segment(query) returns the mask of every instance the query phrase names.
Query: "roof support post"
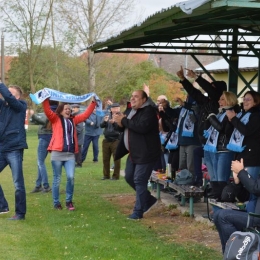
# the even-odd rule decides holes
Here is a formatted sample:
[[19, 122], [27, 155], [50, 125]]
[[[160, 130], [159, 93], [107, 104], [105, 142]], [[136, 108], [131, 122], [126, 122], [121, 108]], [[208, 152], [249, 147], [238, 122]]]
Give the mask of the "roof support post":
[[238, 36], [237, 31], [238, 33], [238, 28], [234, 28], [233, 30], [232, 47], [232, 53], [229, 59], [229, 66], [228, 77], [228, 81], [229, 91], [233, 92], [233, 93], [237, 94], [238, 80], [238, 74], [235, 72], [238, 72], [239, 62], [239, 58], [237, 54], [237, 48]]

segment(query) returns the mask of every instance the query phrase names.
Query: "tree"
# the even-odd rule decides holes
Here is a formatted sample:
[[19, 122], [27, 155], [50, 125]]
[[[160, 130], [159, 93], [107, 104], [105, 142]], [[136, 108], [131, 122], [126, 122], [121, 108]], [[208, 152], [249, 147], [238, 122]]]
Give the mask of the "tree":
[[[82, 94], [82, 88], [86, 88], [88, 79], [85, 70], [86, 66], [84, 60], [77, 57], [71, 57], [61, 50], [52, 48], [54, 47], [47, 46], [42, 48], [40, 53], [38, 54], [37, 63], [35, 66], [33, 75], [35, 82], [35, 91], [45, 87], [56, 89], [57, 83], [57, 77], [59, 80], [59, 85], [60, 89], [64, 92], [68, 92], [73, 94], [78, 95]], [[28, 61], [28, 54], [25, 52], [19, 52], [19, 56], [13, 60], [11, 64], [11, 68], [8, 74], [10, 81], [14, 84], [19, 84], [23, 88], [26, 93], [30, 92], [32, 93], [29, 87], [30, 82], [27, 63]], [[58, 65], [56, 62], [57, 58], [59, 61]]]
[[[80, 46], [85, 48], [92, 45], [99, 40], [104, 39], [114, 33], [119, 31], [118, 28], [122, 28], [122, 24], [127, 21], [128, 15], [131, 14], [132, 7], [135, 0], [90, 0], [86, 1], [80, 0], [63, 0], [59, 7], [62, 15], [67, 24], [65, 27], [68, 42], [73, 42], [73, 44], [77, 44], [80, 50]], [[95, 91], [96, 84], [95, 79], [96, 74], [95, 65], [95, 54], [89, 49], [87, 49], [88, 86], [88, 92]], [[76, 40], [71, 35], [76, 36]]]
[[5, 25], [6, 30], [11, 33], [14, 38], [19, 41], [19, 46], [18, 51], [23, 52], [27, 59], [27, 63], [23, 65], [28, 66], [28, 74], [30, 85], [30, 91], [34, 94], [36, 89], [35, 84], [34, 74], [39, 56], [46, 34], [49, 29], [49, 20], [54, 0], [14, 0], [12, 1], [4, 0], [0, 8]]

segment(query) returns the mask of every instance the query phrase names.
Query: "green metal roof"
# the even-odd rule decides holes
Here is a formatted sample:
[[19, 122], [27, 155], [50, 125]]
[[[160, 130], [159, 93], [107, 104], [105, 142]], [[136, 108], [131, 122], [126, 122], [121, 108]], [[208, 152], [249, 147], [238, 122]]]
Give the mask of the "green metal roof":
[[259, 41], [260, 33], [260, 0], [190, 0], [185, 2], [181, 2], [165, 10], [165, 9], [149, 17], [139, 25], [135, 25], [116, 36], [110, 38], [103, 42], [98, 42], [89, 48], [96, 52], [109, 52], [144, 53], [180, 54], [213, 55], [218, 55], [223, 56], [223, 53], [229, 53], [232, 51], [238, 55], [243, 56], [259, 56], [258, 52], [260, 47]]

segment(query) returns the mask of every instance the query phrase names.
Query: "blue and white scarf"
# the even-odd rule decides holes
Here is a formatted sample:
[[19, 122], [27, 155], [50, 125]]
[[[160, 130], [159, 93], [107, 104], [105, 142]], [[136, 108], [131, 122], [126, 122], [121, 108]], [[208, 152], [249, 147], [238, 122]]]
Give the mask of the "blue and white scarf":
[[180, 130], [179, 128], [182, 120], [184, 118], [183, 124], [182, 135], [182, 136], [187, 137], [193, 137], [194, 135], [194, 123], [191, 119], [191, 118], [194, 114], [195, 113], [191, 110], [185, 109], [187, 108], [182, 108], [180, 112], [179, 118], [178, 121], [176, 133], [178, 134]]
[[50, 98], [50, 100], [61, 101], [59, 102], [77, 103], [81, 103], [86, 101], [93, 97], [96, 99], [97, 104], [97, 108], [96, 113], [101, 116], [104, 116], [104, 112], [102, 112], [102, 103], [99, 97], [94, 93], [90, 93], [79, 96], [74, 95], [47, 88], [43, 88], [45, 89], [40, 90], [34, 94], [30, 94], [30, 97], [34, 103], [38, 105], [38, 104], [42, 103], [45, 99]]
[[[210, 126], [210, 128], [208, 130], [204, 131], [204, 137], [207, 138], [206, 144], [205, 144], [203, 148], [206, 152], [207, 151], [215, 153], [217, 152], [217, 145], [219, 133], [213, 126]], [[219, 122], [222, 122], [225, 116], [226, 116], [226, 112], [222, 113], [220, 113], [216, 115], [217, 118]]]
[[[227, 144], [227, 149], [228, 149], [235, 152], [242, 152], [245, 148], [247, 146], [242, 146], [243, 141], [244, 139], [244, 135], [242, 134], [235, 128], [232, 134], [228, 146]], [[249, 119], [249, 118], [251, 114], [252, 113], [248, 112], [239, 120], [245, 125], [248, 123]], [[238, 115], [237, 113], [237, 117], [240, 118], [242, 114], [242, 112], [241, 111]]]
[[172, 132], [171, 136], [166, 145], [165, 148], [169, 150], [174, 150], [178, 148], [178, 134], [176, 132]]

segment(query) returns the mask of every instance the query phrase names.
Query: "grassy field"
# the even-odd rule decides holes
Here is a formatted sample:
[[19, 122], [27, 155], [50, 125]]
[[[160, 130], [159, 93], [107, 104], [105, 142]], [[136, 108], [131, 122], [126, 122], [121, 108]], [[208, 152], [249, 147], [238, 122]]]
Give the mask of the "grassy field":
[[[148, 228], [139, 221], [128, 220], [125, 215], [120, 211], [120, 207], [111, 203], [106, 199], [106, 195], [134, 194], [122, 178], [118, 181], [102, 181], [102, 154], [100, 150], [99, 161], [95, 165], [92, 161], [92, 149], [90, 149], [87, 160], [82, 168], [77, 168], [75, 175], [75, 186], [74, 201], [76, 209], [73, 213], [65, 209], [58, 211], [53, 209], [51, 193], [44, 193], [31, 194], [30, 190], [34, 189], [37, 169], [36, 162], [38, 140], [37, 135], [37, 126], [29, 126], [27, 137], [29, 149], [25, 151], [24, 162], [24, 172], [27, 196], [27, 213], [25, 221], [10, 221], [6, 219], [14, 214], [14, 191], [10, 169], [6, 168], [1, 174], [0, 178], [2, 186], [9, 204], [10, 213], [0, 215], [0, 222], [1, 228], [0, 237], [1, 259], [12, 260], [57, 259], [120, 260], [185, 259], [191, 259], [210, 260], [221, 259], [219, 252], [215, 252], [198, 244], [193, 244], [188, 247], [170, 243], [158, 236], [155, 231]], [[65, 201], [65, 175], [63, 171], [61, 187], [61, 201], [64, 207]], [[49, 155], [46, 162], [48, 168], [50, 183], [52, 182], [52, 174]], [[123, 160], [121, 169], [124, 168], [125, 160]]]

